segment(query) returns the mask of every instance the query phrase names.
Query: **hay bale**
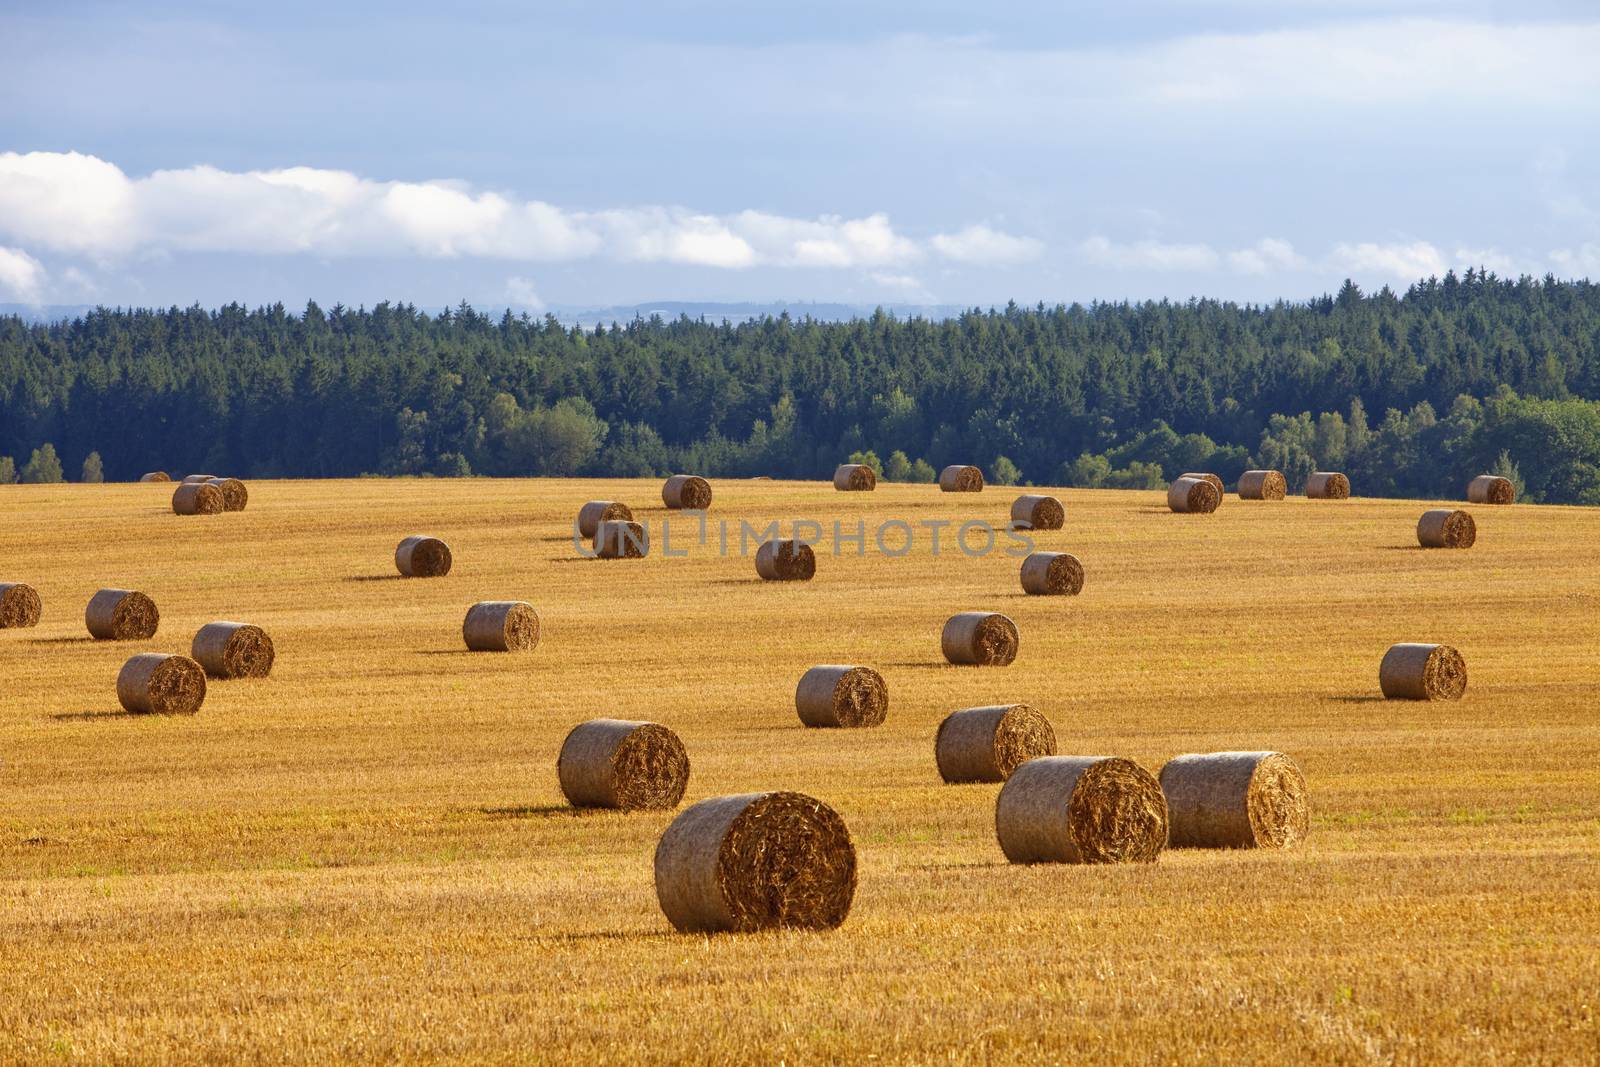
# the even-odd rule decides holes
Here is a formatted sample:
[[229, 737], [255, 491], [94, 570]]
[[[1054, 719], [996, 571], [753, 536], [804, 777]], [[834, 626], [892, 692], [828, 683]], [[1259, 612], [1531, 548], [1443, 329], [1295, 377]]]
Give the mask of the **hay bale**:
[[1179, 476], [1183, 478], [1198, 478], [1209, 482], [1216, 490], [1220, 501], [1225, 494], [1224, 482], [1215, 473], [1197, 472], [1188, 472]]
[[1287, 483], [1283, 474], [1275, 470], [1253, 470], [1244, 472], [1240, 477], [1237, 486], [1240, 499], [1277, 501], [1285, 499], [1287, 494]]
[[175, 490], [172, 500], [172, 510], [179, 515], [212, 515], [222, 513], [225, 509], [225, 497], [220, 489], [209, 482], [190, 482], [186, 480]]
[[85, 619], [88, 632], [97, 640], [143, 640], [155, 636], [159, 623], [159, 612], [153, 600], [141, 592], [116, 589], [101, 589], [91, 598], [86, 607]]
[[1380, 665], [1380, 688], [1387, 699], [1439, 700], [1456, 700], [1462, 697], [1468, 683], [1464, 658], [1452, 646], [1416, 643], [1400, 643], [1392, 646], [1386, 653]]
[[1167, 762], [1160, 772], [1159, 781], [1167, 803], [1170, 821], [1169, 843], [1172, 847], [1284, 849], [1298, 843], [1308, 833], [1309, 819], [1304, 776], [1291, 758], [1278, 752], [1221, 752], [1180, 755]]
[[578, 532], [583, 539], [594, 539], [602, 522], [614, 520], [629, 522], [633, 521], [633, 515], [630, 508], [625, 504], [613, 501], [590, 501], [581, 507], [577, 518]]
[[1184, 476], [1174, 481], [1169, 487], [1168, 500], [1169, 506], [1173, 512], [1208, 514], [1216, 511], [1221, 499], [1221, 493], [1211, 481], [1203, 477]]
[[830, 929], [839, 926], [849, 913], [857, 881], [856, 853], [847, 828], [840, 816], [823, 802], [797, 792], [781, 791], [718, 797], [701, 801], [679, 814], [660, 839], [654, 859], [656, 893], [663, 912], [675, 928], [683, 932], [748, 931], [777, 928]]
[[1132, 760], [1114, 757], [1046, 756], [1020, 766], [1001, 789], [996, 802], [995, 825], [998, 842], [1011, 863], [1090, 863], [1153, 862], [1168, 843], [1168, 805], [1157, 780]]
[[217, 476], [210, 474], [192, 474], [185, 476], [182, 480], [182, 484], [196, 484], [208, 482], [215, 480]]
[[1474, 478], [1468, 483], [1467, 498], [1469, 502], [1481, 504], [1508, 505], [1515, 502], [1515, 488], [1508, 478], [1484, 474]]
[[1446, 509], [1434, 509], [1425, 512], [1417, 523], [1417, 536], [1420, 546], [1427, 548], [1471, 548], [1476, 540], [1475, 522], [1470, 514], [1462, 510]]
[[1316, 472], [1309, 476], [1304, 493], [1308, 498], [1341, 500], [1350, 498], [1350, 482], [1344, 474], [1336, 472]]
[[165, 483], [169, 483], [173, 480], [165, 471], [152, 471], [144, 474], [139, 478], [139, 482], [144, 483], [148, 482]]
[[518, 601], [485, 601], [473, 605], [466, 614], [463, 625], [463, 637], [468, 650], [502, 652], [531, 650], [537, 645], [540, 637], [540, 620], [535, 610], [529, 603]]
[[1020, 496], [1013, 502], [1010, 515], [1013, 524], [1026, 524], [1027, 528], [1035, 530], [1052, 530], [1061, 529], [1064, 524], [1064, 508], [1061, 502], [1053, 496], [1028, 494]]
[[641, 558], [648, 555], [649, 543], [648, 531], [644, 525], [635, 521], [608, 520], [600, 523], [593, 542], [593, 550], [598, 558], [609, 559]]
[[35, 589], [25, 583], [0, 583], [0, 629], [25, 628], [36, 626], [41, 616], [42, 601]]
[[1034, 552], [1025, 558], [1021, 566], [1021, 583], [1024, 592], [1031, 595], [1078, 595], [1083, 587], [1084, 573], [1081, 562], [1072, 554], [1056, 552]]
[[1017, 627], [1009, 617], [995, 612], [969, 611], [960, 613], [947, 620], [941, 635], [942, 652], [949, 663], [960, 665], [1005, 666], [1013, 662], [1019, 649], [1020, 637]]
[[979, 467], [963, 465], [949, 465], [942, 470], [939, 477], [939, 485], [942, 492], [981, 492], [984, 486], [984, 480]]
[[203, 703], [206, 691], [206, 675], [201, 666], [189, 657], [159, 653], [144, 653], [131, 657], [121, 668], [117, 681], [118, 700], [125, 710], [136, 713], [191, 714], [197, 712]]
[[886, 683], [878, 672], [869, 667], [841, 665], [820, 665], [807, 670], [798, 683], [795, 699], [797, 713], [803, 724], [809, 727], [873, 727], [881, 725], [887, 719], [888, 695]]
[[947, 783], [998, 782], [1007, 780], [1017, 768], [1029, 760], [1055, 754], [1056, 739], [1049, 721], [1029, 704], [1013, 704], [970, 708], [953, 712], [942, 721], [935, 738], [935, 754], [940, 776]]
[[833, 479], [834, 487], [840, 491], [874, 491], [876, 484], [876, 475], [870, 466], [863, 464], [844, 464], [837, 467]]
[[712, 491], [708, 482], [702, 477], [687, 475], [675, 475], [668, 478], [663, 486], [662, 495], [665, 506], [671, 509], [704, 510], [708, 509], [712, 499]]
[[661, 724], [602, 718], [581, 723], [567, 735], [558, 757], [557, 772], [562, 791], [573, 807], [636, 810], [675, 808], [682, 799], [689, 779], [690, 765], [684, 745], [674, 732]]
[[414, 535], [405, 538], [397, 546], [395, 553], [395, 563], [400, 574], [409, 577], [440, 577], [448, 574], [452, 566], [453, 558], [448, 545], [440, 539], [423, 535]]
[[806, 581], [814, 577], [816, 566], [815, 553], [810, 545], [791, 539], [775, 539], [763, 543], [758, 549], [755, 558], [756, 571], [762, 579], [770, 581]]
[[216, 486], [221, 492], [223, 496], [223, 510], [227, 512], [237, 512], [245, 509], [248, 502], [248, 491], [246, 485], [241, 480], [234, 478], [218, 478], [209, 480], [206, 484]]
[[209, 677], [221, 679], [252, 678], [266, 677], [270, 673], [275, 657], [274, 645], [269, 635], [260, 626], [228, 621], [217, 621], [205, 625], [196, 634], [191, 645], [191, 657], [200, 664]]

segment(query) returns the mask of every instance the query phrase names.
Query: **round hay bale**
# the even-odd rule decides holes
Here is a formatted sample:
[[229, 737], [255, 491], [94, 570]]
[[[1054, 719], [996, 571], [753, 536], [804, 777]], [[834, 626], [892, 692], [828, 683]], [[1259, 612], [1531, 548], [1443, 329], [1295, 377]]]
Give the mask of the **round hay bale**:
[[844, 464], [837, 467], [833, 479], [834, 487], [840, 491], [874, 491], [876, 484], [876, 475], [872, 468], [864, 464]]
[[594, 539], [602, 522], [613, 520], [633, 522], [633, 515], [630, 508], [625, 504], [613, 501], [590, 501], [580, 508], [577, 522], [580, 536], [585, 539]]
[[169, 483], [173, 480], [165, 471], [152, 471], [144, 474], [138, 479], [142, 483], [150, 482], [163, 483]]
[[1072, 554], [1056, 552], [1034, 552], [1025, 558], [1021, 566], [1021, 581], [1023, 592], [1032, 595], [1078, 595], [1083, 587], [1084, 573], [1081, 562]]
[[1064, 525], [1064, 508], [1060, 500], [1051, 495], [1020, 495], [1012, 504], [1010, 516], [1013, 523], [1026, 523], [1028, 528], [1035, 530], [1052, 530], [1061, 529]]
[[1287, 483], [1283, 474], [1275, 470], [1253, 470], [1242, 473], [1237, 484], [1239, 498], [1243, 499], [1276, 501], [1285, 499], [1287, 494]]
[[1169, 488], [1168, 499], [1169, 506], [1173, 512], [1208, 514], [1216, 511], [1221, 499], [1221, 494], [1212, 482], [1203, 477], [1184, 476], [1174, 481]]
[[1481, 504], [1508, 505], [1515, 502], [1515, 489], [1510, 480], [1502, 477], [1485, 474], [1474, 478], [1468, 483], [1467, 498], [1469, 502]]
[[1386, 653], [1380, 665], [1380, 687], [1385, 698], [1421, 700], [1458, 700], [1464, 693], [1468, 682], [1464, 658], [1452, 646], [1417, 643], [1400, 643], [1392, 646]]
[[1132, 760], [1114, 757], [1046, 756], [1021, 765], [1008, 779], [996, 800], [995, 825], [998, 842], [1011, 863], [1106, 863], [1155, 861], [1168, 840], [1168, 804], [1156, 779]]
[[971, 708], [953, 712], [942, 721], [935, 738], [936, 761], [941, 777], [946, 783], [1001, 782], [1009, 778], [1018, 767], [1030, 760], [1056, 754], [1056, 739], [1049, 721], [1029, 704], [1014, 704]]
[[115, 589], [101, 589], [91, 598], [86, 607], [85, 619], [88, 632], [97, 640], [143, 640], [155, 636], [159, 623], [159, 612], [154, 601], [142, 592]]
[[117, 681], [118, 700], [125, 710], [136, 713], [191, 714], [197, 712], [203, 703], [206, 691], [206, 675], [201, 666], [189, 657], [159, 653], [144, 653], [131, 657], [121, 668]]
[[611, 559], [641, 558], [648, 555], [649, 543], [648, 531], [642, 523], [625, 520], [607, 520], [600, 523], [594, 538], [593, 549], [598, 558]]
[[225, 497], [220, 489], [209, 482], [191, 482], [186, 480], [175, 490], [172, 500], [172, 510], [178, 515], [212, 515], [222, 513], [225, 509]]
[[791, 539], [776, 539], [765, 542], [759, 547], [755, 557], [755, 564], [758, 575], [767, 581], [807, 581], [814, 577], [816, 566], [815, 553], [810, 545]]
[[438, 538], [422, 535], [414, 535], [405, 538], [397, 546], [395, 553], [395, 563], [400, 574], [407, 577], [440, 577], [448, 574], [452, 566], [453, 558], [448, 545]]
[[1198, 478], [1209, 482], [1216, 490], [1220, 500], [1225, 494], [1224, 482], [1219, 477], [1213, 473], [1199, 472], [1188, 472], [1179, 476], [1182, 478]]
[[637, 810], [675, 808], [682, 799], [689, 779], [690, 766], [686, 750], [677, 735], [665, 726], [654, 723], [601, 718], [581, 723], [567, 735], [558, 758], [557, 771], [562, 792], [574, 807]]
[[819, 665], [807, 670], [798, 683], [795, 699], [797, 713], [803, 724], [809, 727], [877, 727], [885, 721], [888, 709], [888, 693], [885, 681], [878, 672], [869, 667], [841, 665]]
[[235, 478], [218, 478], [209, 480], [206, 484], [216, 486], [221, 492], [223, 496], [223, 510], [227, 512], [235, 512], [242, 511], [246, 508], [248, 501], [248, 491], [244, 482]]
[[275, 649], [270, 637], [260, 626], [228, 621], [217, 621], [205, 625], [196, 633], [191, 646], [191, 657], [200, 664], [209, 677], [221, 679], [259, 678], [268, 676], [274, 663]]
[[35, 589], [25, 583], [0, 583], [0, 629], [25, 628], [36, 626], [41, 616], [42, 601]]
[[1341, 500], [1349, 498], [1351, 493], [1350, 482], [1344, 474], [1336, 472], [1316, 472], [1309, 476], [1306, 485], [1305, 493], [1308, 498]]
[[502, 652], [531, 650], [537, 645], [540, 637], [540, 620], [535, 610], [529, 603], [517, 601], [485, 601], [473, 605], [466, 614], [463, 625], [463, 637], [468, 650]]
[[960, 465], [949, 465], [942, 470], [939, 477], [939, 485], [942, 492], [980, 492], [984, 487], [984, 480], [980, 469], [974, 466]]
[[797, 792], [780, 791], [709, 798], [689, 807], [672, 822], [657, 845], [654, 862], [656, 892], [662, 911], [677, 930], [684, 932], [747, 931], [777, 928], [830, 929], [839, 926], [848, 915], [857, 881], [856, 853], [847, 828], [840, 816], [823, 802]]
[[1278, 752], [1223, 752], [1180, 755], [1167, 762], [1158, 778], [1167, 803], [1170, 821], [1169, 843], [1172, 847], [1285, 849], [1299, 842], [1308, 833], [1309, 817], [1304, 776], [1291, 758]]
[[1008, 617], [997, 612], [969, 611], [952, 616], [945, 624], [941, 636], [941, 650], [949, 663], [960, 665], [1007, 666], [1013, 662], [1019, 649], [1020, 637], [1016, 624]]
[[1417, 522], [1417, 536], [1420, 546], [1427, 548], [1456, 548], [1463, 549], [1472, 547], [1476, 537], [1475, 522], [1470, 514], [1462, 510], [1446, 509], [1434, 509], [1425, 512]]
[[662, 495], [665, 506], [670, 509], [707, 510], [712, 500], [712, 490], [707, 480], [699, 476], [685, 475], [675, 475], [668, 478], [663, 486]]
[[192, 474], [185, 476], [182, 480], [182, 484], [196, 484], [208, 482], [216, 479], [217, 476], [210, 474]]

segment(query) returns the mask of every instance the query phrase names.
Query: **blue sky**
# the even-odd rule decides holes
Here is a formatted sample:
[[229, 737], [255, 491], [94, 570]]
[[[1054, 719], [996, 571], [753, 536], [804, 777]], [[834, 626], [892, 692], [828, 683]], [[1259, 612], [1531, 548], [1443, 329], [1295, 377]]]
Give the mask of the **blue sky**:
[[1305, 299], [1352, 277], [1368, 288], [1478, 263], [1505, 272], [1600, 277], [1600, 12], [1580, 2], [1471, 3], [1454, 0], [1160, 0], [1075, 11], [1077, 5], [825, 0], [805, 5], [663, 0], [648, 4], [141, 3], [60, 2], [0, 7], [0, 303], [412, 302], [529, 308], [667, 300], [810, 300], [974, 304], [1205, 295], [1250, 300]]

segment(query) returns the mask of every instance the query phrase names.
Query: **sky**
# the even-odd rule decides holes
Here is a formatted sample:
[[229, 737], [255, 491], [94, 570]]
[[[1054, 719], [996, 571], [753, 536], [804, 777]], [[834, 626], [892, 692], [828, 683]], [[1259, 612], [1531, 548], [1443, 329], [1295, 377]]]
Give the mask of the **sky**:
[[975, 305], [1206, 296], [1247, 301], [1313, 298], [1351, 278], [1368, 290], [1477, 265], [1502, 273], [1600, 278], [1600, 5], [1572, 0], [1241, 0], [1084, 4], [901, 0], [569, 2], [198, 3], [0, 2], [0, 303], [129, 305], [456, 303], [529, 310], [660, 301], [817, 301]]

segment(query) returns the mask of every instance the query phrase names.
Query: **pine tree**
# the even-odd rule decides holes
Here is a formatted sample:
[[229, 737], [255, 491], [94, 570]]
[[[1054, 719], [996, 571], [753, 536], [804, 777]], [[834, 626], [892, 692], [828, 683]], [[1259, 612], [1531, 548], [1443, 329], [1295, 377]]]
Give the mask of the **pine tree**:
[[20, 480], [25, 483], [59, 483], [64, 481], [63, 469], [53, 444], [47, 442], [33, 451], [30, 460], [22, 470]]
[[16, 483], [17, 477], [14, 460], [9, 456], [0, 456], [0, 485]]
[[91, 451], [85, 459], [82, 465], [80, 480], [85, 483], [104, 483], [104, 474], [102, 461], [98, 451]]
[[1517, 465], [1512, 459], [1508, 450], [1502, 449], [1499, 454], [1489, 473], [1496, 476], [1505, 478], [1512, 483], [1515, 493], [1515, 499], [1521, 501], [1527, 496], [1527, 488]]

